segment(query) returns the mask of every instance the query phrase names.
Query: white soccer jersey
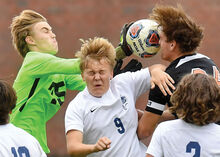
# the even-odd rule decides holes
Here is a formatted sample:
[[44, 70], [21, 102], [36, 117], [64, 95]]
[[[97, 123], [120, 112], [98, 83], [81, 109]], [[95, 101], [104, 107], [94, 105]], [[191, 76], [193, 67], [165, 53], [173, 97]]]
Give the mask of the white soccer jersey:
[[17, 127], [16, 127], [12, 124], [8, 124], [4, 125], [0, 125], [0, 157], [46, 157], [46, 155], [42, 149], [38, 141], [31, 135], [25, 131]]
[[147, 151], [147, 153], [155, 157], [220, 157], [220, 126], [216, 124], [212, 123], [204, 126], [197, 126], [186, 122], [180, 119], [176, 119], [178, 120], [173, 120], [160, 123], [156, 129], [154, 133]]
[[83, 144], [95, 144], [100, 137], [107, 136], [112, 142], [109, 150], [102, 151], [88, 155], [88, 157], [144, 157], [146, 150], [146, 146], [138, 140], [136, 132], [138, 123], [138, 119], [137, 112], [135, 106], [136, 99], [150, 88], [150, 76], [148, 68], [135, 72], [128, 72], [120, 74], [113, 78], [110, 82], [110, 89], [100, 98], [94, 97], [88, 93], [87, 88], [83, 91], [78, 94], [70, 103], [67, 109], [65, 117], [65, 129], [66, 133], [70, 130], [78, 130], [83, 132]]

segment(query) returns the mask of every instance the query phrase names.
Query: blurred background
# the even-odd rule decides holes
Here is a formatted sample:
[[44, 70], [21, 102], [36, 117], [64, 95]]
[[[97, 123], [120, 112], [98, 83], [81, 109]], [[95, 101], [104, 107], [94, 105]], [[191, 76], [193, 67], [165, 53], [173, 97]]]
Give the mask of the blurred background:
[[[176, 6], [177, 3], [181, 4], [186, 12], [198, 23], [202, 25], [205, 29], [205, 35], [202, 43], [198, 51], [208, 56], [214, 60], [220, 68], [220, 23], [219, 19], [220, 13], [220, 0], [1, 0], [0, 3], [0, 55], [0, 78], [8, 81], [12, 85], [23, 60], [21, 56], [15, 51], [11, 43], [11, 37], [9, 28], [12, 18], [20, 13], [23, 9], [31, 9], [37, 11], [47, 18], [49, 23], [52, 27], [55, 34], [56, 34], [59, 45], [59, 52], [56, 56], [67, 58], [73, 58], [75, 52], [80, 49], [80, 38], [86, 39], [95, 37], [95, 36], [107, 38], [112, 42], [114, 46], [117, 46], [119, 42], [120, 31], [123, 25], [130, 22], [145, 18], [147, 18], [152, 9], [157, 3], [162, 4], [167, 4]], [[65, 102], [55, 116], [48, 122], [47, 127], [48, 143], [51, 153], [47, 156], [60, 157], [68, 157], [66, 149], [66, 144], [64, 128], [64, 117], [66, 108], [71, 99], [78, 93], [70, 90], [67, 94]], [[161, 60], [159, 53], [156, 56], [146, 59], [139, 58], [133, 55], [125, 59], [125, 64], [132, 58], [139, 59], [145, 67], [155, 63], [162, 63], [168, 66], [168, 63]], [[138, 99], [137, 104], [137, 108], [144, 109], [147, 99], [147, 93]]]

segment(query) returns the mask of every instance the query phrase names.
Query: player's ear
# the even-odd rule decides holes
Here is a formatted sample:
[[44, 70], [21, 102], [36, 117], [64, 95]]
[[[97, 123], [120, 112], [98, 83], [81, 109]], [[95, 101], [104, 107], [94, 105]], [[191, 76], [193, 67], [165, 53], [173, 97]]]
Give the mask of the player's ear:
[[113, 71], [113, 69], [109, 78], [110, 81], [113, 77], [113, 73], [114, 75]]
[[170, 42], [170, 49], [171, 51], [175, 49], [176, 45], [176, 41], [174, 40]]
[[26, 36], [25, 40], [27, 44], [34, 45], [35, 43], [32, 37], [30, 36]]

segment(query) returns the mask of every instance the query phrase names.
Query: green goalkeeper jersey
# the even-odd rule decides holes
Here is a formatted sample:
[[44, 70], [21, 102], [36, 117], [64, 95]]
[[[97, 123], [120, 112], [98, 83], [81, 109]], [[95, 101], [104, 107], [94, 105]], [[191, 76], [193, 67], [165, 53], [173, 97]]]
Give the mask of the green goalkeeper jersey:
[[29, 52], [24, 59], [22, 66], [19, 71], [13, 86], [16, 92], [17, 96], [17, 103], [10, 116], [10, 121], [16, 126], [21, 128], [25, 130], [35, 137], [39, 142], [46, 153], [49, 153], [50, 151], [47, 145], [46, 126], [46, 122], [53, 117], [60, 108], [64, 101], [65, 95], [67, 89], [80, 91], [84, 89], [85, 85], [81, 77], [80, 73], [79, 63], [79, 59], [66, 59], [60, 58], [50, 54], [37, 52]]

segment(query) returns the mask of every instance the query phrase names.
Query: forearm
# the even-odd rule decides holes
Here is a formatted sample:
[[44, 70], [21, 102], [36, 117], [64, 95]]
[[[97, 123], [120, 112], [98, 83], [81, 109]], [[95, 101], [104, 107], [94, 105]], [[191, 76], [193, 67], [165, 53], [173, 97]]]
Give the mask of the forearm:
[[83, 133], [79, 131], [75, 130], [71, 130], [67, 133], [66, 138], [67, 136], [67, 148], [68, 154], [72, 156], [72, 157], [76, 156], [77, 157], [83, 157], [89, 154], [100, 151], [103, 151], [110, 148], [111, 141], [106, 137], [102, 137], [98, 139], [98, 141], [94, 144], [83, 144]]
[[75, 130], [72, 130], [68, 131], [66, 135], [67, 147], [68, 154], [72, 156], [72, 157], [76, 156], [79, 157], [83, 157], [91, 153], [95, 152], [95, 145], [85, 144], [83, 142], [83, 133], [81, 131]]
[[150, 136], [153, 132], [157, 125], [160, 118], [160, 115], [159, 115], [145, 111], [144, 112], [141, 118], [138, 123], [137, 133], [139, 140], [144, 139]]
[[75, 144], [77, 143], [73, 144], [75, 145], [69, 146], [67, 148], [68, 154], [72, 157], [83, 157], [87, 156], [87, 155], [92, 153], [95, 152], [95, 148], [94, 147], [96, 146], [92, 145], [80, 143]]
[[57, 57], [49, 54], [37, 53], [31, 53], [29, 56], [28, 55], [24, 61], [24, 63], [23, 70], [27, 71], [25, 72], [31, 75], [35, 75], [39, 76], [41, 75], [60, 74], [79, 74], [81, 73], [79, 65], [80, 64], [80, 60], [78, 58], [68, 59]]
[[151, 74], [153, 70], [158, 69], [164, 71], [165, 71], [166, 67], [165, 65], [159, 64], [156, 64], [152, 65], [148, 67]]

